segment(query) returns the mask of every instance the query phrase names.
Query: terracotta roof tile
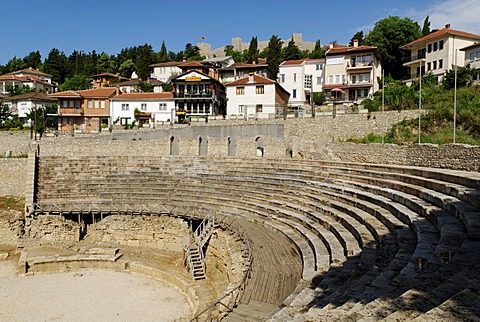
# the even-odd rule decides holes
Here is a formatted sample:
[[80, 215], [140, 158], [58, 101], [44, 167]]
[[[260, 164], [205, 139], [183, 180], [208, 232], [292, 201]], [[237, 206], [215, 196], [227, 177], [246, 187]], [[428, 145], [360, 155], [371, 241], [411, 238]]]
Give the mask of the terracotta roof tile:
[[291, 60], [285, 61], [281, 63], [281, 66], [296, 65], [300, 65], [306, 61], [307, 60], [309, 59], [300, 59], [298, 60]]
[[157, 63], [149, 65], [151, 67], [165, 67], [178, 66], [184, 63], [185, 62], [160, 62], [162, 63]]
[[377, 50], [377, 47], [371, 46], [360, 46], [356, 47], [351, 46], [347, 47], [344, 47], [332, 48], [327, 51], [326, 55], [339, 54], [346, 54], [358, 52], [366, 52], [370, 51], [372, 52]]
[[184, 67], [205, 67], [204, 65], [197, 61], [192, 61], [190, 62], [185, 62], [178, 66], [181, 68]]
[[37, 75], [40, 76], [46, 76], [50, 77], [52, 76], [48, 74], [32, 68], [26, 68], [28, 69], [24, 69], [16, 71], [9, 73], [5, 74], [8, 75], [25, 74]]
[[443, 28], [430, 34], [415, 40], [401, 47], [402, 48], [407, 48], [413, 45], [418, 44], [424, 42], [428, 42], [437, 38], [439, 38], [444, 37], [448, 35], [455, 36], [472, 39], [479, 40], [480, 40], [480, 35], [478, 35], [448, 28]]
[[9, 101], [31, 100], [40, 100], [51, 101], [55, 101], [55, 99], [53, 98], [48, 94], [44, 92], [38, 91], [34, 91], [36, 92], [32, 92], [14, 96], [8, 98]]
[[116, 100], [133, 99], [133, 100], [138, 99], [138, 100], [145, 99], [173, 99], [173, 94], [172, 92], [168, 92], [156, 93], [148, 92], [150, 93], [126, 93], [115, 96], [112, 100]]
[[251, 85], [270, 84], [275, 84], [276, 82], [272, 80], [255, 74], [254, 76], [253, 74], [253, 81], [249, 83], [250, 75], [248, 75], [238, 80], [232, 82], [226, 85], [227, 87], [231, 86], [246, 85]]
[[114, 87], [104, 87], [100, 88], [87, 90], [73, 91], [56, 92], [58, 93], [51, 94], [51, 97], [59, 98], [66, 97], [71, 97], [76, 98], [80, 97], [87, 98], [108, 98], [114, 95], [115, 94], [117, 89]]
[[0, 76], [0, 80], [14, 80], [22, 82], [35, 82], [50, 86], [54, 86], [53, 85], [47, 82], [42, 80], [36, 76], [29, 76], [31, 75], [24, 76], [20, 76], [13, 74], [6, 74]]

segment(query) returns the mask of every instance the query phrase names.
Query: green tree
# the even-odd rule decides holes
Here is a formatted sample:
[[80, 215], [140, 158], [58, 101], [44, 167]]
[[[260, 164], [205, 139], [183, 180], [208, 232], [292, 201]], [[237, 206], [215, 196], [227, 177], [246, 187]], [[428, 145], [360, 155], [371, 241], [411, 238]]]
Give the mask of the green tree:
[[43, 67], [43, 71], [48, 74], [52, 75], [52, 80], [57, 83], [64, 83], [65, 79], [67, 73], [66, 66], [67, 59], [64, 53], [55, 48], [53, 48], [49, 53], [47, 58], [44, 63]]
[[153, 92], [154, 89], [152, 84], [146, 82], [140, 81], [138, 85], [138, 90], [141, 92]]
[[358, 41], [358, 45], [361, 46], [364, 44], [365, 39], [363, 31], [359, 31], [354, 34], [349, 43], [350, 46], [353, 46], [354, 44], [354, 40], [356, 40]]
[[25, 65], [27, 68], [30, 67], [34, 69], [39, 69], [41, 66], [42, 65], [41, 56], [40, 52], [37, 50], [38, 51], [33, 51], [23, 58], [23, 61]]
[[33, 92], [36, 90], [31, 88], [28, 85], [24, 86], [15, 86], [8, 84], [5, 87], [5, 89], [9, 96], [15, 96], [27, 93]]
[[36, 109], [31, 109], [26, 115], [27, 119], [31, 121], [32, 126], [34, 126], [34, 130], [42, 136], [46, 129], [47, 128], [57, 128], [57, 117], [52, 115], [54, 115], [57, 113], [57, 104], [50, 104], [43, 107], [43, 106]]
[[234, 49], [233, 45], [228, 45], [224, 47], [224, 52], [226, 56], [231, 56], [235, 62], [246, 62], [245, 55], [243, 54], [247, 52], [245, 52], [243, 53], [239, 51], [234, 50]]
[[292, 37], [287, 46], [282, 50], [282, 54], [283, 60], [296, 60], [300, 59], [301, 55], [301, 52], [299, 48], [295, 43], [295, 42]]
[[429, 16], [427, 15], [424, 21], [421, 33], [423, 37], [431, 33], [430, 26]]
[[161, 49], [159, 53], [158, 54], [158, 62], [165, 62], [169, 61], [169, 58], [167, 50], [165, 43], [165, 41], [162, 41]]
[[115, 71], [115, 63], [113, 57], [110, 56], [104, 52], [102, 52], [98, 57], [96, 64], [96, 69], [98, 73], [108, 72], [110, 73], [114, 73]]
[[7, 72], [12, 72], [24, 69], [26, 66], [23, 60], [15, 56], [15, 57], [10, 60], [11, 61], [7, 62], [6, 67]]
[[127, 59], [120, 65], [119, 70], [120, 75], [124, 77], [130, 78], [132, 74], [135, 70], [135, 65], [132, 59]]
[[321, 40], [317, 40], [315, 44], [315, 46], [312, 52], [310, 53], [309, 58], [314, 59], [326, 58], [325, 57], [325, 51], [322, 47], [320, 41]]
[[144, 46], [139, 46], [136, 50], [136, 55], [133, 60], [135, 64], [135, 69], [137, 74], [139, 78], [143, 80], [147, 80], [150, 76], [150, 66], [153, 62], [153, 56], [154, 54], [152, 46], [147, 44], [142, 45]]
[[61, 91], [74, 90], [82, 90], [89, 89], [92, 87], [91, 80], [87, 77], [83, 75], [79, 74], [69, 78], [67, 77], [65, 81], [62, 85], [59, 86]]
[[7, 104], [2, 104], [4, 103], [0, 102], [0, 126], [3, 126], [12, 116], [11, 110]]
[[272, 35], [269, 41], [266, 51], [267, 64], [269, 69], [272, 73], [269, 78], [276, 80], [279, 70], [279, 66], [281, 62], [282, 57], [281, 56], [283, 40], [282, 42], [277, 35]]
[[252, 62], [258, 63], [258, 52], [259, 54], [258, 47], [258, 42], [257, 37], [252, 37], [247, 54], [247, 62], [250, 63], [254, 63]]
[[382, 57], [384, 70], [386, 74], [391, 76], [396, 79], [401, 79], [403, 75], [403, 67], [402, 60], [406, 55], [406, 51], [400, 48], [402, 46], [412, 41], [421, 37], [421, 33], [419, 25], [408, 18], [403, 19], [397, 16], [391, 16], [378, 21], [375, 25], [372, 31], [368, 33], [365, 39], [365, 45], [376, 46]]
[[185, 47], [184, 55], [187, 60], [192, 61], [197, 60], [201, 60], [205, 58], [204, 56], [200, 55], [200, 49], [195, 45], [190, 44], [192, 43], [187, 43]]
[[[467, 66], [457, 68], [457, 88], [468, 87], [472, 85], [477, 71], [468, 64]], [[455, 70], [453, 69], [447, 71], [443, 79], [443, 83], [442, 84], [445, 89], [449, 90], [455, 88]]]

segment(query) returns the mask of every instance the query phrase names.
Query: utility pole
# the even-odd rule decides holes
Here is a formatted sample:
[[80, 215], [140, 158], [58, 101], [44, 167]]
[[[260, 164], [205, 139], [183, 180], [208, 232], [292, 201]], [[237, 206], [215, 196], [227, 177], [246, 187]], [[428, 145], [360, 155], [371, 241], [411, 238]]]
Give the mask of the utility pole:
[[456, 116], [457, 98], [457, 68], [458, 70], [457, 63], [457, 50], [459, 49], [455, 49], [455, 64], [454, 83], [454, 106], [453, 125], [453, 143], [456, 143]]
[[385, 78], [384, 69], [382, 66], [382, 144], [384, 144], [385, 128], [385, 114], [384, 116], [385, 108]]
[[418, 144], [422, 143], [421, 142], [421, 116], [422, 98], [422, 62], [420, 59], [420, 66], [419, 85], [419, 106], [418, 125]]
[[313, 75], [309, 75], [310, 81], [310, 96], [312, 112], [312, 118], [314, 118], [316, 117], [316, 113], [315, 104], [313, 96]]

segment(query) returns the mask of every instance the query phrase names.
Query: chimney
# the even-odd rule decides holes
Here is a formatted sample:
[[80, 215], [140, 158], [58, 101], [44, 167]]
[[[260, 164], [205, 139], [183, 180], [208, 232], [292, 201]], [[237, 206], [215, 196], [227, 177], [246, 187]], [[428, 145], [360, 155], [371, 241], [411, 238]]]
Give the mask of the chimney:
[[184, 57], [183, 55], [182, 62], [186, 62], [187, 60], [185, 56]]
[[251, 73], [249, 73], [248, 78], [248, 83], [253, 83], [254, 81], [254, 75], [251, 71]]
[[356, 48], [358, 47], [359, 43], [358, 39], [353, 39], [353, 47]]
[[333, 42], [329, 44], [329, 48], [332, 49], [334, 48], [334, 43]]
[[116, 89], [115, 94], [117, 97], [120, 93], [120, 89], [118, 85], [116, 85]]
[[450, 24], [446, 24], [445, 27], [446, 29], [450, 29], [451, 25]]

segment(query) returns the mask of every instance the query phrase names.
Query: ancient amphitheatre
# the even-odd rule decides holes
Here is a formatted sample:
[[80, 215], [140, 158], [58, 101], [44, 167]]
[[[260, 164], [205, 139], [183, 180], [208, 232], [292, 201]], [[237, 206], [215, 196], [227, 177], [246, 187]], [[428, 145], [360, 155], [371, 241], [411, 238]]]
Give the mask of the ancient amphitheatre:
[[[380, 114], [368, 119], [363, 115], [344, 115], [334, 120], [327, 118], [248, 122], [222, 121], [146, 131], [129, 131], [87, 136], [44, 138], [37, 144], [28, 140], [28, 134], [2, 133], [0, 150], [29, 158], [0, 158], [1, 196], [25, 197], [26, 217], [16, 211], [3, 211], [0, 217], [0, 254], [5, 258], [0, 267], [10, 267], [20, 279], [65, 274], [92, 274], [96, 272], [118, 272], [144, 276], [167, 283], [184, 299], [191, 311], [172, 320], [275, 321], [476, 321], [480, 320], [480, 174], [480, 148], [461, 145], [360, 145], [337, 142], [347, 137], [380, 131], [380, 123], [390, 124], [412, 114], [393, 112], [384, 120]], [[197, 268], [189, 269], [185, 248], [192, 252], [197, 241], [205, 259], [205, 276], [194, 275]], [[136, 319], [142, 320], [141, 310]]]

